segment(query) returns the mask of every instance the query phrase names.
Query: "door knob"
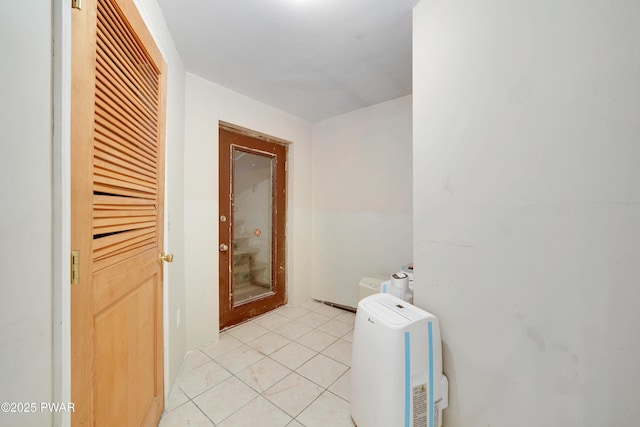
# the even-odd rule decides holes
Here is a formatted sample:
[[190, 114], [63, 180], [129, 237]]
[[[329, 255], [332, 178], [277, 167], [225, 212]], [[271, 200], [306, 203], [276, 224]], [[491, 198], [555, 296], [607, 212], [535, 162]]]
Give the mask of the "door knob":
[[229, 247], [228, 245], [223, 243], [222, 245], [221, 243], [219, 247], [220, 251], [220, 252], [224, 252], [228, 251]]
[[160, 263], [167, 262], [169, 263], [173, 262], [173, 254], [168, 254], [160, 253], [159, 258]]

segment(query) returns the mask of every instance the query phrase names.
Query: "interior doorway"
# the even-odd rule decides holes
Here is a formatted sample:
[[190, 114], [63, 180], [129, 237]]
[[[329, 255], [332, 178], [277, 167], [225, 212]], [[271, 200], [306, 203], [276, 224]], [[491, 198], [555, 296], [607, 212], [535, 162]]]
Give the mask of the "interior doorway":
[[219, 130], [219, 262], [220, 328], [225, 328], [266, 312], [286, 303], [285, 225], [286, 221], [286, 177], [287, 145], [276, 139], [229, 125], [221, 122]]
[[72, 257], [71, 312], [71, 399], [76, 404], [71, 420], [73, 426], [156, 426], [164, 408], [163, 314], [163, 261], [171, 258], [161, 253], [163, 246], [166, 63], [132, 0], [84, 0], [81, 8], [72, 11], [71, 176], [71, 241]]

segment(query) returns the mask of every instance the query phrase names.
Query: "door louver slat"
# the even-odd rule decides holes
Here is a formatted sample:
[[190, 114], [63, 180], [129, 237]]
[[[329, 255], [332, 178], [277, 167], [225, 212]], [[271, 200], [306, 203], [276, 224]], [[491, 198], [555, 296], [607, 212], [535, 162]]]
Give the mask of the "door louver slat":
[[155, 177], [140, 173], [140, 171], [119, 165], [116, 166], [117, 160], [112, 157], [107, 155], [104, 153], [96, 153], [94, 161], [94, 166], [107, 170], [110, 167], [114, 171], [126, 176], [130, 177], [140, 183], [148, 183], [151, 187], [155, 182]]
[[[145, 66], [142, 71], [141, 75], [147, 77], [150, 85], [157, 87], [159, 82], [156, 78], [158, 73], [158, 69], [152, 61], [148, 61], [146, 52], [143, 51], [138, 40], [130, 30], [128, 25], [117, 16], [117, 12], [111, 8], [107, 8], [104, 14], [99, 18], [99, 22], [106, 22], [108, 28], [112, 28], [113, 35], [116, 35], [119, 41], [115, 46], [121, 46], [125, 48], [127, 53], [123, 56], [132, 58], [134, 63], [144, 64]], [[155, 89], [150, 91], [150, 95], [157, 96], [157, 92]]]
[[143, 121], [153, 121], [153, 117], [150, 112], [137, 98], [120, 75], [114, 73], [114, 69], [109, 65], [113, 62], [104, 58], [105, 54], [100, 44], [98, 48], [102, 53], [101, 57], [97, 58], [102, 68], [102, 73], [97, 76], [97, 82], [102, 85], [107, 87], [114, 97], [117, 97], [118, 101], [132, 112], [137, 117]]
[[145, 142], [149, 137], [144, 135], [135, 127], [129, 127], [127, 122], [121, 117], [114, 111], [110, 111], [111, 109], [100, 102], [96, 102], [96, 110], [100, 109], [100, 115], [96, 114], [96, 122], [107, 128], [111, 128], [114, 132], [118, 134], [126, 140], [130, 140], [142, 153], [143, 157], [152, 158], [156, 154], [150, 151]]
[[102, 87], [98, 80], [97, 86], [101, 88], [96, 101], [102, 109], [109, 112], [111, 116], [111, 120], [117, 120], [120, 124], [121, 130], [131, 135], [141, 142], [141, 147], [151, 154], [153, 153], [153, 147], [146, 144], [146, 141], [155, 134], [157, 130], [147, 127], [145, 122], [134, 115], [133, 111], [129, 111], [121, 105], [119, 100], [109, 99], [103, 99], [103, 92], [110, 90]]
[[129, 31], [123, 27], [124, 23], [116, 16], [117, 12], [109, 7], [101, 8], [99, 3], [98, 12], [98, 44], [110, 47], [110, 55], [121, 67], [120, 71], [125, 75], [133, 92], [139, 94], [136, 98], [145, 102], [148, 108], [157, 113], [158, 107], [158, 96], [157, 92], [158, 82], [156, 77], [157, 71], [144, 52], [140, 51], [138, 43], [132, 39]]
[[134, 170], [141, 169], [155, 177], [156, 174], [149, 159], [142, 156], [142, 152], [125, 139], [121, 137], [110, 129], [102, 127], [98, 121], [95, 125], [96, 141], [97, 145], [96, 150], [104, 151], [114, 156], [132, 166]]
[[112, 196], [94, 195], [94, 212], [98, 210], [142, 210], [153, 209], [153, 205], [148, 200], [123, 197]]
[[110, 169], [106, 168], [95, 167], [94, 183], [97, 183], [109, 185], [116, 185], [126, 189], [136, 190], [141, 192], [145, 192], [151, 194], [155, 194], [155, 187], [153, 183], [150, 185], [144, 181], [140, 181], [122, 174], [116, 172]]
[[120, 12], [109, 1], [100, 1], [98, 5], [96, 55], [95, 136], [94, 140], [93, 209], [93, 270], [96, 271], [140, 254], [157, 245], [157, 231], [155, 227], [158, 213], [158, 178], [156, 167], [159, 156], [157, 143], [159, 132], [158, 116], [159, 106], [159, 84], [158, 71], [120, 17]]
[[[154, 237], [152, 229], [147, 228], [128, 232], [127, 232], [122, 235], [110, 236], [99, 240], [104, 240], [108, 242], [110, 238], [115, 242], [107, 245], [103, 248], [94, 248], [95, 258], [98, 260], [117, 254], [121, 253], [130, 247], [141, 243], [146, 244], [153, 243]], [[118, 239], [112, 239], [114, 237], [118, 237]]]

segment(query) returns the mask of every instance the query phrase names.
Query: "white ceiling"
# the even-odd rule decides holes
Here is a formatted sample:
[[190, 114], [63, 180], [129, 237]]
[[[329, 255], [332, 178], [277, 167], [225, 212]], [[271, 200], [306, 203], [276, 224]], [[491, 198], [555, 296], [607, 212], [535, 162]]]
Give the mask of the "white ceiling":
[[411, 11], [417, 0], [158, 0], [178, 49], [188, 71], [249, 97], [310, 121], [316, 121], [392, 99], [411, 93]]

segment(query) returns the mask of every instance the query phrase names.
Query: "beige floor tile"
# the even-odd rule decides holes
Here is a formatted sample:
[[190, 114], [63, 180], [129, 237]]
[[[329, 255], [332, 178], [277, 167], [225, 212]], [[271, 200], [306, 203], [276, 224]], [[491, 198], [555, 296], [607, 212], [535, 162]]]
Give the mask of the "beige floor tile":
[[353, 325], [355, 321], [355, 313], [354, 313], [346, 311], [341, 314], [335, 317], [335, 319]]
[[290, 369], [294, 370], [318, 353], [302, 345], [295, 342], [292, 342], [270, 355], [270, 357]]
[[250, 402], [219, 424], [218, 427], [251, 427], [255, 426], [266, 427], [285, 427], [293, 419], [283, 411], [275, 406], [261, 395]]
[[337, 337], [342, 337], [353, 329], [353, 325], [333, 319], [332, 319], [320, 325], [319, 325], [317, 329]]
[[351, 379], [350, 370], [348, 370], [336, 381], [327, 389], [347, 401], [351, 400], [350, 399]]
[[261, 360], [236, 374], [236, 376], [259, 393], [263, 392], [291, 373], [291, 370], [269, 358], [265, 358]]
[[296, 342], [304, 345], [316, 351], [321, 351], [337, 340], [338, 339], [334, 336], [321, 331], [315, 329], [297, 339]]
[[211, 361], [212, 359], [206, 354], [199, 350], [195, 350], [187, 353], [183, 362], [182, 370], [185, 371], [195, 368]]
[[157, 427], [213, 427], [214, 425], [192, 402], [188, 402], [175, 409], [164, 413]]
[[200, 394], [210, 388], [229, 378], [231, 375], [228, 371], [214, 361], [210, 361], [210, 362], [190, 370], [182, 372], [177, 381], [176, 385], [188, 396], [192, 398]]
[[296, 372], [319, 385], [325, 388], [329, 387], [334, 382], [349, 369], [347, 366], [321, 354], [319, 354], [298, 368]]
[[342, 339], [348, 342], [354, 343], [353, 342], [353, 335], [354, 331], [352, 330], [351, 330], [340, 339]]
[[227, 333], [221, 333], [218, 341], [214, 343], [205, 346], [200, 349], [211, 358], [215, 358], [240, 347], [244, 344], [243, 343]]
[[218, 424], [253, 399], [258, 395], [254, 390], [235, 377], [232, 377], [221, 383], [192, 400], [214, 423]]
[[189, 400], [188, 396], [178, 387], [174, 386], [170, 393], [168, 402], [165, 408], [165, 411], [170, 411], [184, 404]]
[[283, 325], [274, 331], [280, 334], [289, 339], [295, 340], [313, 329], [313, 328], [307, 325], [298, 322], [294, 320], [290, 322]]
[[321, 353], [347, 366], [351, 366], [352, 347], [351, 343], [341, 339], [339, 339], [323, 350]]
[[269, 332], [268, 329], [263, 327], [258, 324], [252, 322], [248, 322], [241, 325], [233, 327], [228, 330], [228, 334], [241, 341], [246, 343], [255, 339]]
[[305, 427], [353, 427], [354, 425], [350, 415], [349, 403], [329, 392], [325, 392], [303, 411], [296, 419]]
[[215, 361], [232, 373], [236, 373], [255, 363], [266, 356], [256, 350], [246, 345], [244, 345], [232, 351], [215, 358]]
[[353, 427], [349, 412], [351, 355], [355, 314], [310, 300], [298, 307], [286, 306], [221, 333], [219, 341], [190, 352], [186, 357], [159, 427], [190, 426], [217, 427], [251, 426], [270, 427]]
[[314, 328], [318, 327], [321, 324], [331, 319], [330, 317], [323, 315], [319, 313], [309, 312], [296, 319], [295, 318], [296, 322], [299, 322], [311, 327]]
[[265, 355], [269, 355], [274, 352], [278, 350], [286, 345], [292, 341], [274, 332], [270, 332], [248, 343], [248, 345], [261, 353]]
[[286, 306], [281, 309], [278, 312], [279, 315], [286, 317], [290, 319], [296, 319], [309, 312], [309, 310], [304, 309], [304, 308], [292, 306]]
[[297, 416], [303, 410], [324, 391], [321, 387], [296, 373], [292, 373], [281, 381], [266, 391], [263, 395], [273, 403], [293, 417]]
[[290, 322], [292, 320], [277, 313], [272, 313], [252, 320], [252, 322], [270, 330], [274, 330], [283, 325]]

